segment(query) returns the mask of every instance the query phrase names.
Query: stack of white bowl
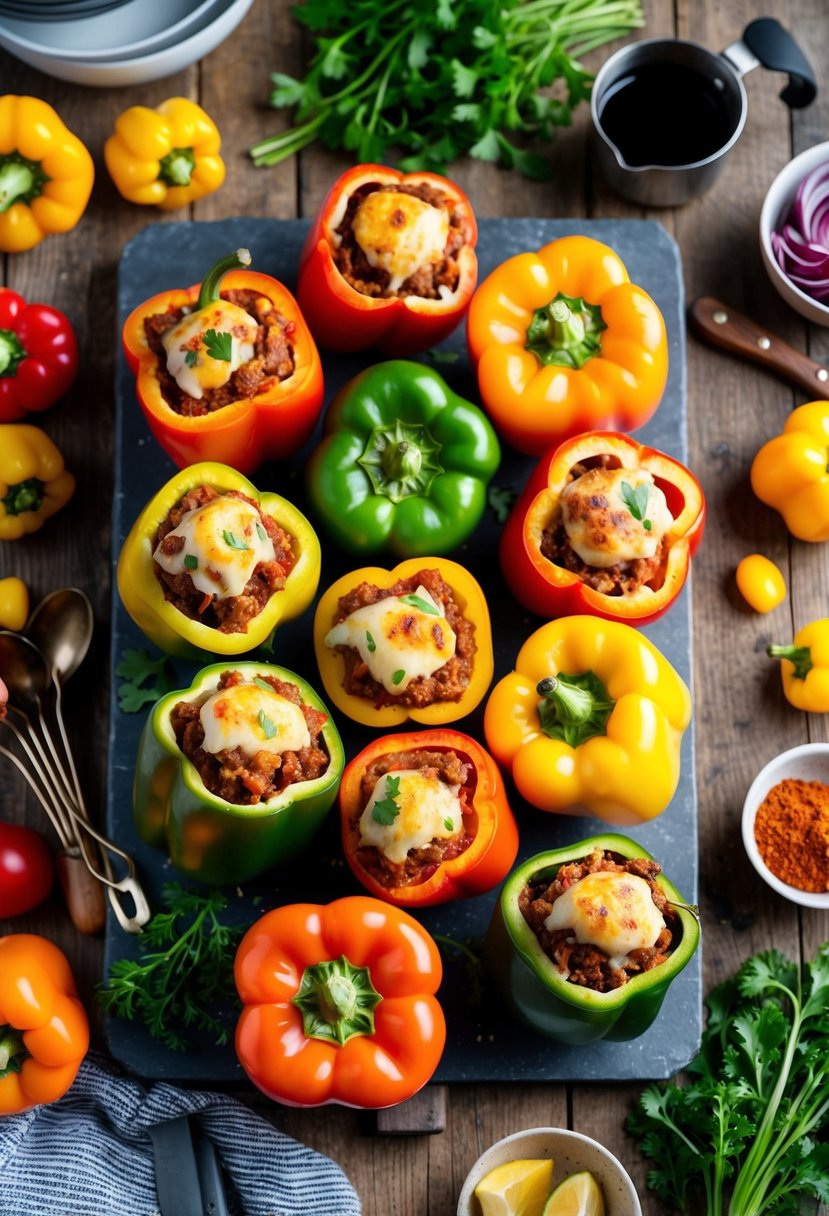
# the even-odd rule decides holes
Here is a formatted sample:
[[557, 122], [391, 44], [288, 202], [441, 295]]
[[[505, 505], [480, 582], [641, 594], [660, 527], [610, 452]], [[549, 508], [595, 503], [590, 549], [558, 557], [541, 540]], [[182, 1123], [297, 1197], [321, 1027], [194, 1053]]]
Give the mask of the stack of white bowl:
[[254, 0], [0, 0], [0, 45], [16, 57], [51, 76], [76, 83], [104, 87], [142, 83], [172, 75], [210, 53], [238, 26]]

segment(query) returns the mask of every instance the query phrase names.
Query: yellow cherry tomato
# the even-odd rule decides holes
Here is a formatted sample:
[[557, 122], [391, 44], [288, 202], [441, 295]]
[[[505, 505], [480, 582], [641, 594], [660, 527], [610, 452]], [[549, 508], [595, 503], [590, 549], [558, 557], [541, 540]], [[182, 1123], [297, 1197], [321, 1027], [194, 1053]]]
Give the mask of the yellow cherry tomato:
[[759, 613], [767, 613], [782, 603], [786, 596], [786, 584], [780, 569], [767, 557], [756, 553], [744, 557], [739, 563], [736, 570], [736, 579], [738, 590], [752, 609]]

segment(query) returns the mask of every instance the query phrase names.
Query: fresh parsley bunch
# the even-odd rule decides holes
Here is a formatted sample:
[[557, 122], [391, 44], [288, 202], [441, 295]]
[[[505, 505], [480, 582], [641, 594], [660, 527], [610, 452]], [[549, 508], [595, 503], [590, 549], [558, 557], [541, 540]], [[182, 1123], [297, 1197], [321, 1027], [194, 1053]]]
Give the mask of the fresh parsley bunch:
[[550, 176], [546, 158], [526, 148], [527, 142], [550, 142], [557, 128], [570, 124], [575, 106], [588, 97], [593, 78], [580, 63], [578, 57], [644, 24], [640, 0], [426, 0], [348, 0], [309, 0], [293, 9], [294, 17], [313, 33], [313, 49], [304, 78], [274, 72], [271, 105], [276, 108], [295, 107], [295, 126], [249, 149], [257, 165], [275, 165], [318, 139], [327, 147], [352, 153], [356, 162], [397, 163], [404, 172], [425, 169], [443, 173], [450, 162], [465, 155], [515, 168], [525, 176], [542, 180]]
[[703, 1210], [710, 1216], [799, 1216], [802, 1198], [815, 1197], [829, 1202], [829, 1051], [829, 943], [822, 944], [815, 959], [801, 969], [776, 950], [752, 956], [731, 979], [716, 988], [708, 998], [708, 1017], [699, 1054], [688, 1068], [690, 1079], [686, 1085], [653, 1085], [646, 1089], [626, 1126], [653, 1164], [647, 1183], [671, 1209], [689, 1215]]

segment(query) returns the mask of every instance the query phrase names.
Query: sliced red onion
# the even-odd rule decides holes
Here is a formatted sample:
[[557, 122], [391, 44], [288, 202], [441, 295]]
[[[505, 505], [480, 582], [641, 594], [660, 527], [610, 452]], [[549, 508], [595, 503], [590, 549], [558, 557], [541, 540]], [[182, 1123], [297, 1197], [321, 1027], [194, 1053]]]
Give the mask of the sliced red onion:
[[809, 172], [800, 182], [793, 203], [782, 227], [771, 233], [771, 245], [775, 259], [791, 282], [803, 292], [822, 303], [829, 298], [829, 161]]

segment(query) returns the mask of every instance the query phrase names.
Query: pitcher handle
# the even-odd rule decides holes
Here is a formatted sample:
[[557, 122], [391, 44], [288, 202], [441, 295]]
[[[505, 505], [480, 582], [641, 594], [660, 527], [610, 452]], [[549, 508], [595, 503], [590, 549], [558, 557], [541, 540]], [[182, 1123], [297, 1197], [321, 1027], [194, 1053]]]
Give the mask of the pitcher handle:
[[814, 72], [808, 60], [789, 32], [775, 18], [763, 17], [751, 22], [744, 30], [742, 40], [728, 47], [722, 54], [741, 76], [759, 64], [770, 70], [788, 73], [789, 82], [780, 93], [781, 100], [792, 109], [807, 107], [814, 99], [817, 93], [817, 84]]

